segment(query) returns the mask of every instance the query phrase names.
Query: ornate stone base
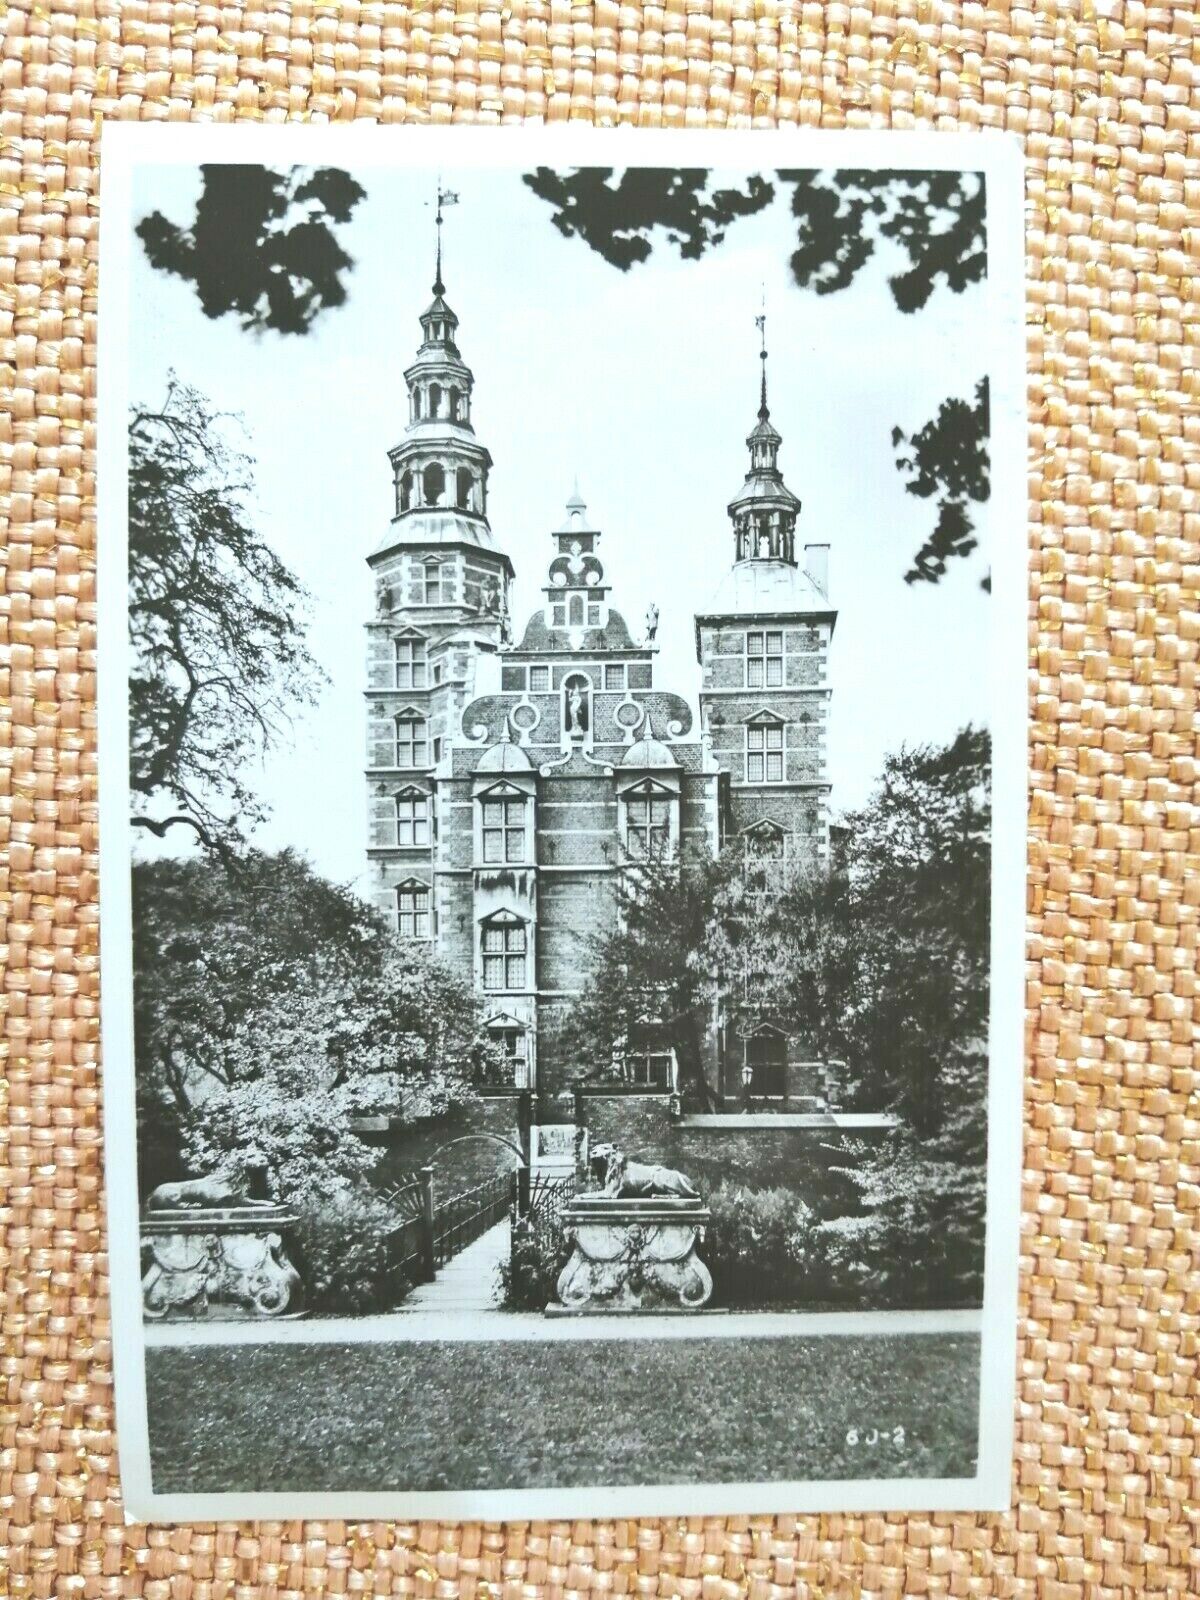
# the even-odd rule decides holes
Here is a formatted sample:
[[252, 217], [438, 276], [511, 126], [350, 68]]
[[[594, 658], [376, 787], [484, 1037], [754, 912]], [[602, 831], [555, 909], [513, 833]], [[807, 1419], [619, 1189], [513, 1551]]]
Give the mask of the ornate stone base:
[[238, 1207], [150, 1212], [143, 1219], [141, 1229], [143, 1264], [143, 1311], [148, 1320], [195, 1320], [285, 1316], [302, 1310], [302, 1281], [286, 1254], [282, 1231], [295, 1222], [297, 1217], [280, 1206]]
[[652, 1198], [639, 1200], [596, 1195], [579, 1197], [563, 1212], [564, 1223], [573, 1243], [573, 1254], [557, 1280], [558, 1306], [547, 1310], [608, 1312], [699, 1310], [709, 1299], [713, 1287], [711, 1275], [696, 1251], [711, 1215], [699, 1199]]

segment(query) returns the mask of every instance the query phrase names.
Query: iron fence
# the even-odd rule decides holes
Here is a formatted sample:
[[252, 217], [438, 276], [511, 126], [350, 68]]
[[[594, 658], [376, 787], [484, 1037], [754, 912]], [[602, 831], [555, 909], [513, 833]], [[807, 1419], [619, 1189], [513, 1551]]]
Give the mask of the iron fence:
[[511, 1176], [505, 1173], [434, 1206], [432, 1251], [435, 1270], [464, 1249], [507, 1215], [513, 1198]]

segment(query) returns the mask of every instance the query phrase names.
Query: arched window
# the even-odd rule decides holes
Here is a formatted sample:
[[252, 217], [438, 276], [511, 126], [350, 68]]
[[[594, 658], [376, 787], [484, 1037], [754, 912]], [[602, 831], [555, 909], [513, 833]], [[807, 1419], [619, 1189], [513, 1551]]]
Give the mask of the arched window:
[[397, 796], [395, 802], [395, 843], [397, 847], [420, 847], [429, 844], [429, 796], [411, 791]]
[[456, 475], [457, 505], [463, 509], [473, 509], [472, 500], [473, 477], [469, 468], [459, 467]]
[[437, 506], [443, 504], [445, 491], [445, 475], [443, 467], [435, 462], [425, 466], [423, 477], [424, 503], [430, 506]]
[[420, 420], [422, 413], [422, 391], [418, 388], [414, 388], [411, 392], [411, 405], [412, 417], [414, 421]]
[[394, 759], [392, 764], [398, 769], [421, 769], [429, 766], [428, 728], [426, 720], [417, 713], [400, 713], [395, 720]]
[[457, 386], [451, 386], [448, 392], [449, 397], [448, 414], [450, 420], [459, 421], [462, 416], [462, 405], [463, 395]]
[[502, 913], [485, 921], [482, 927], [482, 953], [483, 987], [488, 992], [520, 990], [526, 987], [528, 941], [526, 925], [511, 914]]
[[431, 417], [437, 418], [443, 415], [443, 408], [444, 392], [439, 384], [432, 383], [429, 391], [430, 413]]
[[398, 486], [398, 510], [402, 513], [410, 509], [412, 504], [413, 484], [413, 476], [411, 470], [407, 470], [401, 475]]
[[427, 886], [411, 879], [396, 888], [396, 929], [401, 938], [418, 939], [428, 939], [430, 935], [430, 893]]

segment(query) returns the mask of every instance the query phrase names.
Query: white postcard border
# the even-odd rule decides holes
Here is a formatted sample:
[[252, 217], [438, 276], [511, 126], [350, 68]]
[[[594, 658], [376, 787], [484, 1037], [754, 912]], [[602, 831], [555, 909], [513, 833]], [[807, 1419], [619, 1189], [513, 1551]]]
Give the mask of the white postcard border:
[[[1016, 137], [992, 132], [609, 130], [586, 127], [389, 128], [358, 122], [340, 126], [105, 123], [102, 135], [99, 354], [99, 534], [98, 571], [101, 948], [103, 1099], [119, 1463], [127, 1518], [159, 1522], [286, 1517], [516, 1519], [804, 1512], [1002, 1511], [1012, 1504], [1023, 1066], [1026, 843], [1027, 482], [1024, 349], [1023, 160]], [[154, 1493], [151, 1483], [140, 1279], [133, 1040], [129, 793], [127, 757], [127, 413], [131, 180], [135, 167], [203, 161], [428, 168], [602, 165], [871, 167], [983, 171], [987, 181], [988, 278], [995, 315], [991, 330], [991, 496], [986, 508], [993, 583], [993, 713], [992, 944], [986, 1255], [976, 1476], [970, 1478], [817, 1480], [442, 1492]]]

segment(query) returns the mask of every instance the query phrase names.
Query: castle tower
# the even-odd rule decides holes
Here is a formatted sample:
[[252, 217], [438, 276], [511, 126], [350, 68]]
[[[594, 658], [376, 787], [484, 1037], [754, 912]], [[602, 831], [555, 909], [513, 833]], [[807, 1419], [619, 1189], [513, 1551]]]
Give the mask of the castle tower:
[[[769, 871], [823, 867], [829, 852], [829, 795], [825, 735], [829, 706], [827, 659], [836, 618], [828, 593], [828, 544], [805, 544], [803, 568], [797, 562], [796, 537], [801, 503], [785, 483], [778, 463], [781, 437], [769, 418], [765, 315], [757, 320], [762, 331], [760, 401], [757, 420], [746, 441], [751, 459], [744, 483], [727, 507], [733, 530], [734, 562], [704, 612], [696, 616], [696, 645], [702, 670], [701, 721], [712, 756], [728, 777], [724, 838], [727, 846], [744, 849]], [[790, 1036], [753, 1013], [734, 1009], [718, 1021], [720, 1091], [731, 1104], [742, 1094], [814, 1110], [824, 1105], [822, 1071], [803, 1038]]]
[[375, 583], [375, 613], [368, 625], [368, 844], [372, 900], [405, 936], [428, 940], [437, 937], [433, 873], [439, 829], [435, 774], [448, 764], [463, 705], [479, 690], [479, 664], [507, 639], [512, 563], [495, 541], [487, 516], [489, 453], [475, 436], [471, 415], [474, 379], [457, 346], [458, 319], [448, 303], [442, 277], [441, 202], [439, 192], [437, 264], [431, 302], [420, 317], [421, 343], [405, 375], [409, 419], [403, 437], [389, 452], [393, 484], [393, 513], [389, 529], [368, 559]]
[[733, 530], [734, 562], [705, 611], [696, 618], [697, 655], [702, 668], [701, 713], [717, 763], [729, 774], [728, 840], [743, 839], [748, 852], [798, 863], [821, 863], [828, 853], [828, 797], [825, 734], [829, 705], [827, 658], [836, 618], [828, 593], [828, 544], [805, 544], [803, 568], [797, 563], [796, 540], [801, 503], [785, 483], [778, 462], [781, 436], [769, 418], [765, 315], [757, 320], [762, 333], [760, 403], [757, 420], [747, 439], [750, 461], [744, 483], [727, 507]]

